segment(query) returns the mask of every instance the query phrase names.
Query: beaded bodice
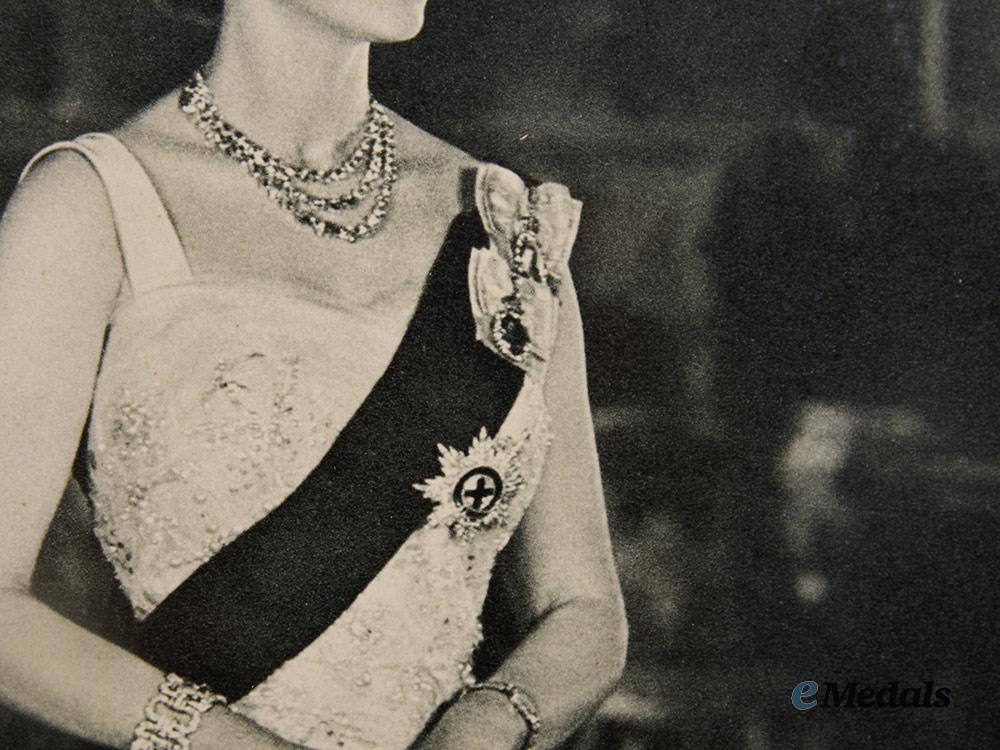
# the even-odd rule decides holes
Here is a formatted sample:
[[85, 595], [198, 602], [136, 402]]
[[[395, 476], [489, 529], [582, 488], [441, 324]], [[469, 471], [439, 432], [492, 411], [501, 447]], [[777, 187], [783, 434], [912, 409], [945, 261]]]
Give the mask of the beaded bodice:
[[[176, 588], [223, 548], [281, 504], [321, 459], [368, 394], [372, 382], [351, 364], [357, 351], [387, 367], [402, 332], [276, 284], [192, 280], [174, 232], [146, 257], [123, 246], [134, 233], [118, 228], [133, 293], [115, 311], [95, 391], [87, 447], [96, 533], [138, 620], [145, 618]], [[551, 184], [530, 192], [513, 173], [487, 165], [477, 175], [477, 206], [490, 243], [470, 254], [468, 296], [476, 326], [468, 335], [527, 372], [524, 383], [498, 434], [481, 433], [467, 444], [440, 446], [440, 474], [413, 477], [413, 492], [398, 503], [431, 503], [427, 523], [411, 535], [343, 614], [318, 638], [232, 707], [288, 740], [309, 748], [404, 748], [413, 741], [437, 707], [470, 680], [472, 654], [481, 637], [479, 618], [495, 557], [516, 528], [538, 484], [549, 438], [544, 400], [544, 368], [551, 349], [558, 303], [553, 281], [565, 274], [580, 205], [562, 188]], [[121, 145], [96, 136], [65, 145], [84, 151], [102, 174], [114, 208], [123, 173], [140, 176]], [[479, 522], [476, 505], [492, 480], [506, 488], [488, 522]], [[544, 274], [511, 274], [518, 247], [526, 245], [536, 255], [530, 261]], [[138, 191], [157, 207], [146, 228], [163, 232], [165, 215], [147, 180]], [[467, 482], [473, 513], [459, 514], [452, 499]], [[174, 255], [150, 271], [156, 251]], [[116, 211], [118, 225], [137, 215]], [[136, 186], [126, 191], [135, 205]]]
[[[163, 288], [124, 305], [115, 316], [94, 400], [89, 432], [88, 453], [97, 533], [139, 618], [146, 616], [174, 588], [217, 551], [279, 504], [316, 464], [364, 396], [370, 384], [342, 354], [360, 350], [385, 360], [397, 335], [360, 315], [344, 326], [344, 313], [274, 288], [195, 284]], [[324, 346], [317, 346], [317, 332], [323, 332]]]

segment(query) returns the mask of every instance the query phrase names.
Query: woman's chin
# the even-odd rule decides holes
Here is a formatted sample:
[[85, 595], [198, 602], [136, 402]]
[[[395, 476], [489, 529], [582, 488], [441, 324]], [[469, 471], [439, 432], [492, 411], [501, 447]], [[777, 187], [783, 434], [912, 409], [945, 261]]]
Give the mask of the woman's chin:
[[405, 12], [400, 10], [391, 17], [386, 17], [375, 31], [371, 40], [374, 43], [392, 43], [409, 41], [419, 34], [424, 24], [424, 17], [423, 4], [414, 3], [414, 8]]
[[302, 8], [307, 9], [313, 17], [330, 25], [349, 37], [373, 43], [388, 43], [408, 41], [418, 35], [424, 24], [426, 0], [369, 0], [365, 5], [356, 0], [300, 0]]

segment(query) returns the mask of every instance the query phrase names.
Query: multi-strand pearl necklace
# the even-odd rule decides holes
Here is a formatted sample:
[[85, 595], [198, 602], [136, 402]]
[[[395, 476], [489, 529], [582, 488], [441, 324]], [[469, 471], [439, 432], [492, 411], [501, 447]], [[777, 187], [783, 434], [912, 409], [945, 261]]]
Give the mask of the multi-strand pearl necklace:
[[[182, 90], [179, 101], [181, 109], [191, 117], [206, 139], [216, 150], [242, 164], [268, 196], [303, 224], [312, 228], [317, 235], [336, 238], [352, 243], [375, 234], [387, 215], [397, 175], [394, 123], [382, 105], [372, 98], [360, 143], [342, 164], [323, 170], [288, 163], [272, 154], [222, 118], [219, 114], [212, 95], [201, 73], [197, 71]], [[358, 185], [341, 195], [330, 197], [309, 192], [302, 185], [332, 185], [364, 169]], [[354, 224], [344, 224], [325, 217], [329, 214], [358, 207], [373, 195], [372, 206], [368, 213]]]

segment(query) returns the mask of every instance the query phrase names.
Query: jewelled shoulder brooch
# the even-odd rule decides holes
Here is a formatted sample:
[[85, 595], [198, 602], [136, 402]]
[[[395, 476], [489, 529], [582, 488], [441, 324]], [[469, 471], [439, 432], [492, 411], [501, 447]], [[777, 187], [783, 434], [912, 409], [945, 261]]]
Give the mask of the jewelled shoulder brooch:
[[538, 374], [548, 358], [554, 340], [560, 282], [568, 271], [568, 257], [577, 232], [581, 203], [571, 198], [565, 186], [549, 183], [529, 188], [511, 171], [488, 164], [478, 172], [476, 188], [477, 207], [490, 240], [489, 246], [475, 250], [470, 260], [469, 290], [479, 340], [500, 356], [531, 374]]

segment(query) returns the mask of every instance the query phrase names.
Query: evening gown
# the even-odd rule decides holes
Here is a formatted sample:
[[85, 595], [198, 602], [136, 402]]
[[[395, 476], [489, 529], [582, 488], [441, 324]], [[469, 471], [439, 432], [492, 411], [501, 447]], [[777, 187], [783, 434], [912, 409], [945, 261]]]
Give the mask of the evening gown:
[[[129, 615], [101, 633], [161, 668], [206, 684], [228, 698], [231, 708], [287, 740], [316, 750], [401, 750], [414, 742], [437, 711], [473, 680], [473, 655], [483, 636], [481, 615], [495, 560], [515, 531], [539, 483], [550, 437], [543, 388], [580, 208], [564, 187], [550, 183], [529, 187], [513, 172], [489, 163], [475, 169], [473, 201], [453, 222], [400, 340], [359, 313], [353, 332], [329, 333], [345, 319], [335, 300], [278, 281], [193, 277], [170, 217], [140, 163], [110, 134], [91, 134], [47, 148], [30, 165], [54, 150], [71, 149], [85, 156], [102, 179], [112, 207], [127, 280], [109, 325], [90, 414], [75, 468], [111, 589]], [[349, 364], [370, 345], [393, 354], [373, 388]], [[110, 621], [116, 602], [105, 599], [89, 619]], [[66, 575], [49, 576], [47, 590], [73, 587]], [[60, 554], [50, 537], [41, 556]]]

